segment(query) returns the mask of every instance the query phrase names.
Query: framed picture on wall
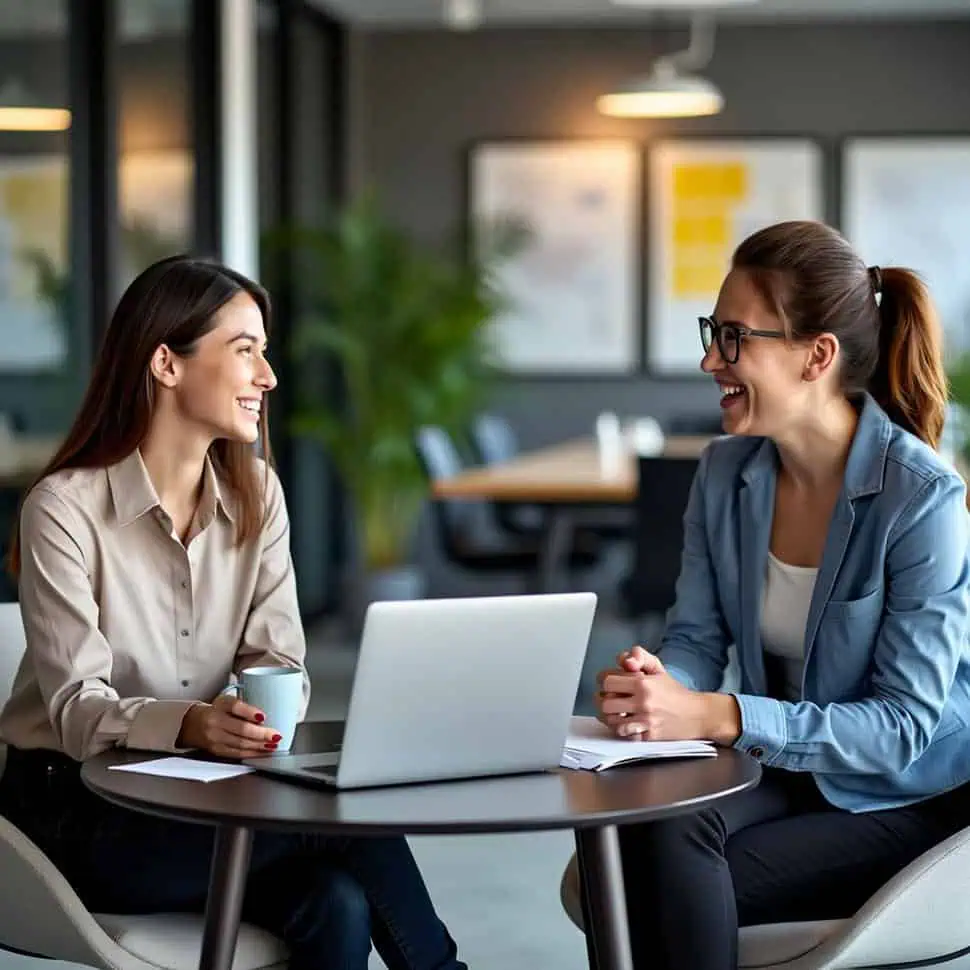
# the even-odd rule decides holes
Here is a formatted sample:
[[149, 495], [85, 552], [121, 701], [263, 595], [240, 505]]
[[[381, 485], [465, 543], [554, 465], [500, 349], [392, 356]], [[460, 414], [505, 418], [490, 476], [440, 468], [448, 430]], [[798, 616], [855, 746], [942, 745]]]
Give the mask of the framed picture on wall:
[[928, 285], [941, 317], [945, 337], [944, 348], [949, 359], [970, 351], [970, 259], [967, 240], [970, 223], [970, 136], [912, 137], [865, 137], [850, 138], [843, 144], [841, 228], [869, 265], [902, 266], [917, 271]]
[[497, 347], [500, 361], [508, 371], [543, 375], [627, 373], [640, 366], [639, 300], [642, 151], [636, 142], [609, 140], [504, 141], [479, 142], [470, 151], [468, 165], [469, 217], [472, 245], [477, 231], [493, 222], [510, 218], [527, 226], [529, 239], [521, 251], [500, 268], [498, 282], [511, 304], [496, 323]]
[[792, 219], [824, 219], [825, 211], [822, 149], [815, 141], [805, 138], [695, 138], [658, 141], [649, 151], [648, 222], [648, 303], [646, 345], [649, 370], [658, 375], [699, 375], [700, 347], [697, 318], [712, 312], [733, 251], [744, 238], [765, 225]]

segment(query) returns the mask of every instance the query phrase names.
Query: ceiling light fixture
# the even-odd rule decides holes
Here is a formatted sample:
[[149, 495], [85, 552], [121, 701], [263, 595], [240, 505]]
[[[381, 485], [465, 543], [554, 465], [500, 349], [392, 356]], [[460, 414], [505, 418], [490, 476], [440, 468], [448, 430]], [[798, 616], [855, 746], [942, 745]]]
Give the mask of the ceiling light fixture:
[[36, 105], [28, 95], [23, 85], [17, 81], [9, 80], [0, 87], [0, 131], [31, 131], [46, 132], [67, 130], [71, 124], [71, 113], [68, 109]]
[[714, 21], [708, 16], [697, 14], [691, 20], [689, 45], [687, 49], [659, 58], [648, 75], [632, 79], [611, 92], [597, 99], [597, 109], [608, 116], [627, 118], [656, 118], [695, 117], [717, 114], [723, 107], [724, 99], [719, 89], [706, 78], [683, 72], [702, 68], [708, 64], [713, 53]]
[[471, 30], [476, 28], [481, 24], [483, 17], [481, 0], [444, 0], [444, 20], [448, 27], [455, 30]]

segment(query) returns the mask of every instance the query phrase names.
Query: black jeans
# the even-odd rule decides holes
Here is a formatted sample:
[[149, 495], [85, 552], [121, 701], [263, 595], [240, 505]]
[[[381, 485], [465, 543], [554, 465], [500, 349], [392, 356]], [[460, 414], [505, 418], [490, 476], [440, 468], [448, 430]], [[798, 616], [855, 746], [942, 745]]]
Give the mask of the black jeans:
[[693, 814], [619, 829], [635, 970], [737, 970], [737, 927], [769, 923], [849, 917], [886, 882], [911, 861], [970, 822], [970, 786], [900, 809], [854, 814], [834, 808], [825, 801], [811, 777], [768, 768], [759, 787], [724, 800], [716, 806]]
[[[463, 970], [455, 945], [436, 913], [405, 838], [357, 839], [259, 832], [255, 835], [242, 919], [278, 935], [289, 946], [291, 970], [366, 970], [372, 940], [389, 970]], [[158, 819], [112, 805], [84, 788], [77, 763], [54, 752], [23, 752], [11, 748], [0, 788], [0, 812], [38, 844], [71, 884], [89, 911], [111, 913], [202, 912], [205, 906], [214, 841], [213, 827]]]

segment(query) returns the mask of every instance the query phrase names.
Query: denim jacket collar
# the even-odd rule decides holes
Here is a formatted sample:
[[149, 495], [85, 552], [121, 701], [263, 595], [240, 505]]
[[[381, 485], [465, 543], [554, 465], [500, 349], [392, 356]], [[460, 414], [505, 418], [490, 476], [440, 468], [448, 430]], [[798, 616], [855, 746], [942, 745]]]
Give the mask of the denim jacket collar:
[[[867, 392], [862, 397], [858, 424], [850, 450], [845, 472], [843, 490], [847, 499], [853, 501], [860, 497], [880, 492], [884, 485], [886, 465], [892, 430], [890, 418]], [[766, 438], [753, 453], [740, 474], [746, 485], [753, 485], [766, 476], [774, 477], [777, 473], [779, 460], [777, 448], [771, 439]]]

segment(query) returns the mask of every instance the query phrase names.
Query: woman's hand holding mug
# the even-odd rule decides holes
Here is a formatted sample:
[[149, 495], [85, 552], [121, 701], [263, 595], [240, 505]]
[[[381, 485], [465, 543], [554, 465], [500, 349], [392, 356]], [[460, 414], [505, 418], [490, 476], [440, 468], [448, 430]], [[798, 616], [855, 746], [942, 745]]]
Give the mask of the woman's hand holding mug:
[[185, 714], [177, 743], [179, 747], [202, 749], [220, 757], [239, 759], [271, 754], [277, 750], [281, 735], [272, 727], [262, 726], [266, 716], [257, 708], [227, 694], [221, 694], [210, 704], [198, 703]]

